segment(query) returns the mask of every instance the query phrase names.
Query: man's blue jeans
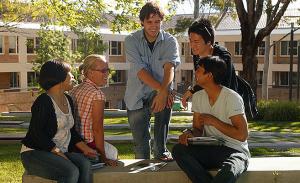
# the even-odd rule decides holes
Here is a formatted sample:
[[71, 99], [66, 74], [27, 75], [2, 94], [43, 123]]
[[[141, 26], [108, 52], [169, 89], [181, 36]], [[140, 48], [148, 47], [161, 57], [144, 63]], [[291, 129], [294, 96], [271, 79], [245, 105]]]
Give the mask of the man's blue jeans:
[[[138, 159], [150, 159], [150, 155], [151, 147], [150, 149], [151, 139], [150, 133], [151, 127], [150, 121], [151, 115], [151, 106], [153, 99], [155, 95], [155, 92], [152, 92], [150, 96], [145, 100], [143, 102], [143, 108], [135, 110], [127, 110], [128, 119], [132, 133], [133, 137], [134, 144], [135, 158]], [[169, 124], [171, 116], [171, 108], [166, 108], [162, 111], [154, 114], [155, 119], [154, 122], [154, 137], [153, 148], [154, 158], [160, 158], [165, 154], [169, 154], [169, 151], [167, 149], [166, 144], [169, 128]]]
[[[237, 178], [247, 169], [248, 165], [248, 158], [245, 154], [240, 152], [236, 150], [225, 146], [205, 145], [190, 145], [186, 146], [181, 144], [176, 144], [173, 148], [172, 153], [173, 157], [176, 161], [178, 165], [187, 175], [193, 183], [232, 183], [236, 182]], [[215, 177], [212, 177], [208, 171], [210, 169], [216, 169], [216, 168], [220, 169]]]
[[36, 175], [45, 178], [53, 180], [57, 180], [58, 183], [91, 183], [91, 165], [88, 159], [83, 156], [85, 155], [78, 153], [68, 153], [70, 152], [65, 153], [69, 160], [67, 160], [62, 157], [50, 152], [33, 150], [21, 153], [21, 160], [24, 167], [30, 175]]

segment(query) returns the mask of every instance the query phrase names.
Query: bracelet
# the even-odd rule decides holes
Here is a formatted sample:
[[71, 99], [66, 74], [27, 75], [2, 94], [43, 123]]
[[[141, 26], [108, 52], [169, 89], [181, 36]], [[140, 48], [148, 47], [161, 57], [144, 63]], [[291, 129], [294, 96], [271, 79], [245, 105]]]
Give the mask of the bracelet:
[[193, 95], [195, 92], [192, 86], [189, 86], [188, 89]]

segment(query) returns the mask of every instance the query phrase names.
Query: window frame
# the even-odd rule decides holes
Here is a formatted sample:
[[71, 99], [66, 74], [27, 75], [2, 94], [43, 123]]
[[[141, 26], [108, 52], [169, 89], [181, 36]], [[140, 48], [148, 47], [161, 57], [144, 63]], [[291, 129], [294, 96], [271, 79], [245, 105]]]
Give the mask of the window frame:
[[[122, 51], [123, 53], [122, 48], [122, 42], [120, 41], [109, 41], [109, 56], [121, 56], [123, 55]], [[116, 46], [112, 47], [112, 43], [115, 42], [118, 44]], [[114, 48], [115, 49], [116, 49], [117, 54], [112, 54]], [[119, 47], [120, 45], [120, 49], [119, 51]]]

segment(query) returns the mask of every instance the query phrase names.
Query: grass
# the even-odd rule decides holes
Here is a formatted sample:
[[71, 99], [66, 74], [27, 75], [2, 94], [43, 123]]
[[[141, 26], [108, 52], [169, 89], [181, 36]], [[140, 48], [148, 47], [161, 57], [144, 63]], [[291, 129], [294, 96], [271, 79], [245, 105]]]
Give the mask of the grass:
[[248, 121], [249, 129], [253, 131], [272, 132], [287, 132], [300, 133], [300, 122], [298, 121], [259, 121]]
[[[0, 182], [18, 183], [21, 182], [22, 175], [24, 171], [24, 169], [20, 160], [20, 155], [19, 153], [21, 145], [20, 143], [14, 143], [1, 143], [0, 146]], [[300, 148], [294, 148], [282, 150], [275, 149], [261, 148], [255, 148], [250, 150], [252, 157], [269, 156], [300, 156]], [[133, 146], [132, 144], [114, 144], [117, 148], [119, 152], [119, 159], [134, 159]], [[173, 144], [168, 144], [168, 149], [172, 149]]]
[[[0, 182], [9, 182], [14, 183], [21, 182], [21, 178], [24, 171], [24, 169], [21, 163], [19, 154], [20, 148], [20, 143], [5, 143], [1, 142], [0, 145]], [[300, 121], [281, 122], [283, 121], [249, 121], [249, 129], [252, 131], [275, 132], [281, 132], [300, 133]], [[252, 157], [269, 156], [300, 156], [300, 148], [295, 148], [279, 150], [278, 149], [262, 148], [254, 148], [250, 150]], [[119, 151], [119, 159], [134, 159], [133, 144], [115, 144]], [[116, 118], [105, 118], [105, 124], [128, 124], [128, 119], [125, 117], [120, 117]], [[170, 123], [191, 123], [192, 119], [192, 116], [173, 116]], [[25, 133], [27, 129], [21, 128], [8, 128], [0, 128], [0, 133]], [[131, 135], [130, 130], [105, 130], [105, 135]], [[4, 120], [7, 121], [11, 120], [24, 121], [29, 122], [31, 118], [18, 117], [4, 116], [0, 116], [0, 120]], [[175, 130], [171, 130], [169, 134], [179, 134], [182, 132]], [[168, 149], [172, 149], [172, 144], [170, 144]], [[153, 118], [151, 118], [151, 122], [153, 123]]]

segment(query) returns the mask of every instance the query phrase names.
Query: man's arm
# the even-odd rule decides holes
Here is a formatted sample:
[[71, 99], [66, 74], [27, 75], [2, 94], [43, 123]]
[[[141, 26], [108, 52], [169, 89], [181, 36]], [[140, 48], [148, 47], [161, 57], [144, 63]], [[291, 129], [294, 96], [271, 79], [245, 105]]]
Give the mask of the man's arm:
[[248, 128], [247, 121], [244, 115], [242, 114], [235, 115], [230, 117], [232, 124], [233, 125], [227, 124], [223, 122], [217, 118], [209, 114], [202, 114], [200, 115], [200, 119], [205, 125], [209, 125], [213, 126], [224, 134], [230, 137], [240, 141], [242, 142], [246, 140], [248, 137]]
[[154, 112], [158, 112], [163, 110], [166, 106], [169, 93], [169, 86], [173, 80], [174, 78], [174, 66], [172, 63], [168, 62], [164, 64], [164, 75], [163, 80], [160, 86], [157, 90], [157, 94], [154, 99], [151, 107], [153, 111]]

